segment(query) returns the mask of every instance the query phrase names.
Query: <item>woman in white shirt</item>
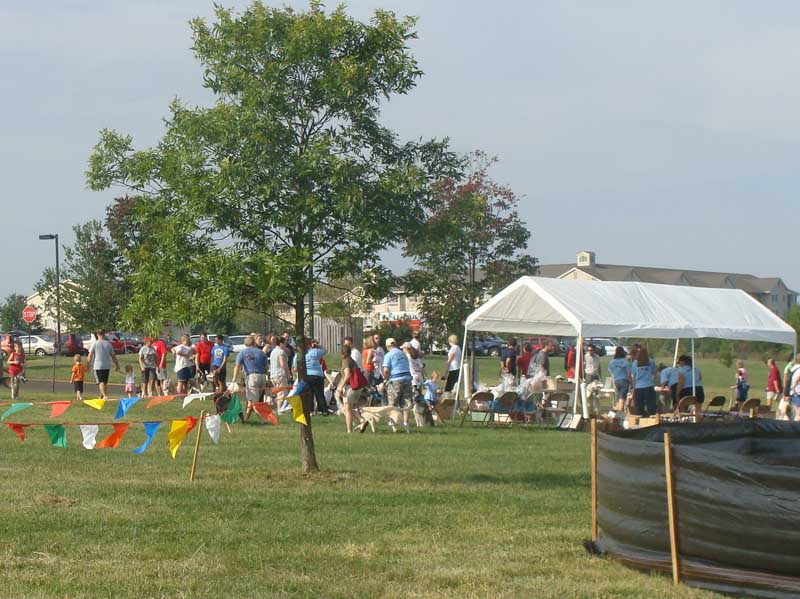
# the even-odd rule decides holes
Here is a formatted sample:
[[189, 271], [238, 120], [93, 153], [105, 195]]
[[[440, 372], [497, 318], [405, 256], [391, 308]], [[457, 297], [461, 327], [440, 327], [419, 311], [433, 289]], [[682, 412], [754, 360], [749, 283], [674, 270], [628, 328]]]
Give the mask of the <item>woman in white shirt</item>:
[[180, 339], [180, 344], [173, 348], [172, 351], [176, 356], [176, 360], [174, 370], [176, 374], [177, 384], [176, 391], [178, 395], [186, 395], [188, 388], [188, 383], [194, 376], [194, 361], [195, 351], [191, 346], [191, 342], [188, 335], [183, 335]]
[[448, 339], [450, 349], [448, 353], [447, 364], [448, 374], [445, 387], [445, 392], [451, 392], [455, 387], [458, 381], [458, 377], [460, 369], [462, 351], [458, 344], [458, 337], [455, 335], [451, 335]]

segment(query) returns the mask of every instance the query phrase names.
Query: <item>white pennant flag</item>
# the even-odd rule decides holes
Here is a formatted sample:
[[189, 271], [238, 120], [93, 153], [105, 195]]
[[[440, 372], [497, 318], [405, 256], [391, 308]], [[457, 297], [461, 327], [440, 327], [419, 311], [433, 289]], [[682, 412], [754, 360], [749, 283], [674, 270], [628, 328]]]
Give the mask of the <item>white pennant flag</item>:
[[216, 444], [218, 444], [220, 436], [221, 420], [220, 415], [211, 415], [205, 417], [205, 426], [212, 440]]
[[209, 396], [214, 394], [208, 393], [196, 393], [187, 395], [184, 399], [182, 407], [185, 408], [193, 401], [196, 399], [205, 400]]
[[96, 437], [99, 431], [99, 425], [80, 425], [80, 430], [83, 436], [83, 440], [82, 445], [87, 449], [93, 449], [96, 444]]

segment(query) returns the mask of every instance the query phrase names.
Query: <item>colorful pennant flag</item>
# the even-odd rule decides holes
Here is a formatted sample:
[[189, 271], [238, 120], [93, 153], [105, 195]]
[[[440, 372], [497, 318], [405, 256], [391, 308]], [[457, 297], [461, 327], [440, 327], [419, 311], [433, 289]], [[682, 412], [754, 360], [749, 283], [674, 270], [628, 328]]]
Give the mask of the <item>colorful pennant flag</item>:
[[278, 422], [277, 418], [274, 413], [271, 406], [267, 403], [260, 402], [253, 404], [253, 408], [259, 416], [261, 416], [264, 420], [269, 422], [275, 426], [278, 426]]
[[127, 413], [130, 408], [142, 398], [139, 397], [133, 397], [129, 398], [123, 398], [119, 401], [117, 410], [115, 414], [114, 419], [119, 419], [124, 417]]
[[59, 424], [52, 425], [44, 425], [48, 435], [52, 446], [57, 447], [66, 448], [67, 444], [66, 431], [63, 425]]
[[146, 408], [151, 408], [158, 405], [169, 402], [173, 401], [175, 398], [175, 396], [164, 396], [162, 397], [156, 397], [150, 400], [146, 406]]
[[24, 429], [30, 425], [26, 424], [6, 423], [6, 424], [20, 439], [23, 443], [25, 440], [25, 433]]
[[84, 405], [87, 405], [97, 410], [102, 410], [107, 400], [98, 398], [98, 399], [83, 400]]
[[4, 412], [0, 418], [0, 421], [4, 421], [7, 417], [13, 414], [21, 411], [31, 407], [34, 403], [26, 402], [24, 403], [17, 403], [12, 405], [9, 409]]
[[121, 440], [125, 435], [129, 427], [129, 423], [113, 423], [114, 432], [100, 442], [95, 446], [98, 448], [116, 448], [119, 444]]
[[50, 418], [55, 418], [61, 416], [72, 405], [72, 401], [58, 401], [51, 404], [51, 409]]
[[221, 419], [219, 415], [210, 415], [205, 418], [205, 426], [214, 444], [218, 444], [220, 439]]
[[168, 440], [170, 452], [174, 459], [178, 450], [183, 441], [188, 434], [192, 424], [187, 417], [187, 419], [177, 420], [172, 421], [170, 430], [168, 434]]
[[222, 420], [223, 420], [229, 424], [233, 424], [242, 412], [242, 407], [239, 399], [237, 394], [234, 394], [226, 410], [221, 416]]
[[287, 397], [287, 400], [292, 407], [293, 419], [300, 424], [307, 425], [307, 420], [306, 420], [303, 408], [303, 403], [301, 397], [298, 395], [291, 395]]
[[134, 449], [132, 453], [137, 454], [142, 454], [150, 445], [155, 435], [161, 424], [161, 422], [145, 422], [144, 426], [147, 437], [143, 444], [139, 448]]
[[81, 425], [79, 427], [83, 437], [82, 446], [87, 449], [92, 450], [96, 445], [96, 437], [99, 431], [99, 425], [88, 424], [90, 425]]

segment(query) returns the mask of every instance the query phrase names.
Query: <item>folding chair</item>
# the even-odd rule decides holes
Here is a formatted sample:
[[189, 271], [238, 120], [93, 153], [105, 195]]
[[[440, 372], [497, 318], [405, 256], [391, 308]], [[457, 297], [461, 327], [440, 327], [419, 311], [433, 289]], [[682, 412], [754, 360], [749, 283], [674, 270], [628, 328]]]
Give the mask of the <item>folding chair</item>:
[[519, 397], [518, 393], [511, 391], [506, 391], [505, 393], [492, 402], [492, 421], [496, 424], [506, 424], [513, 425], [512, 413], [515, 405]]
[[490, 422], [493, 414], [493, 404], [495, 400], [494, 395], [488, 391], [478, 391], [471, 396], [468, 405], [468, 410], [472, 421], [475, 422], [474, 414], [483, 414], [483, 418], [478, 421], [487, 424]]
[[554, 423], [557, 421], [558, 417], [569, 412], [570, 394], [565, 392], [558, 392], [548, 395], [545, 399], [542, 406], [542, 417], [552, 417]]
[[679, 400], [678, 404], [670, 420], [673, 422], [697, 422], [700, 403], [696, 397], [692, 396], [685, 396]]
[[758, 414], [761, 401], [759, 398], [750, 398], [743, 403], [740, 408], [738, 414], [738, 418], [751, 418], [751, 411], [755, 410], [756, 416]]
[[[724, 408], [727, 402], [727, 398], [721, 395], [717, 395], [711, 400], [706, 407], [703, 413], [703, 418], [711, 417], [712, 418], [716, 418], [725, 416]], [[718, 408], [713, 413], [711, 408]]]

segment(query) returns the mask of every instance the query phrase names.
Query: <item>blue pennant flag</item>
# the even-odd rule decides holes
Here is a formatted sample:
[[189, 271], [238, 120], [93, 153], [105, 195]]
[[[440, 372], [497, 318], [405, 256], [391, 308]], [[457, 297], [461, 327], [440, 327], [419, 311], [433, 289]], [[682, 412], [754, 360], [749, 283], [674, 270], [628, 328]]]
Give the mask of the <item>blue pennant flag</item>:
[[132, 453], [137, 454], [141, 454], [148, 448], [152, 441], [156, 433], [160, 426], [161, 422], [145, 422], [144, 426], [147, 437], [143, 444], [139, 447], [135, 449]]
[[303, 392], [307, 385], [305, 381], [298, 381], [294, 386], [292, 390], [289, 394], [289, 396], [298, 396]]
[[132, 406], [141, 399], [138, 397], [132, 397], [130, 398], [126, 398], [120, 399], [116, 413], [113, 419], [119, 419], [124, 417]]

